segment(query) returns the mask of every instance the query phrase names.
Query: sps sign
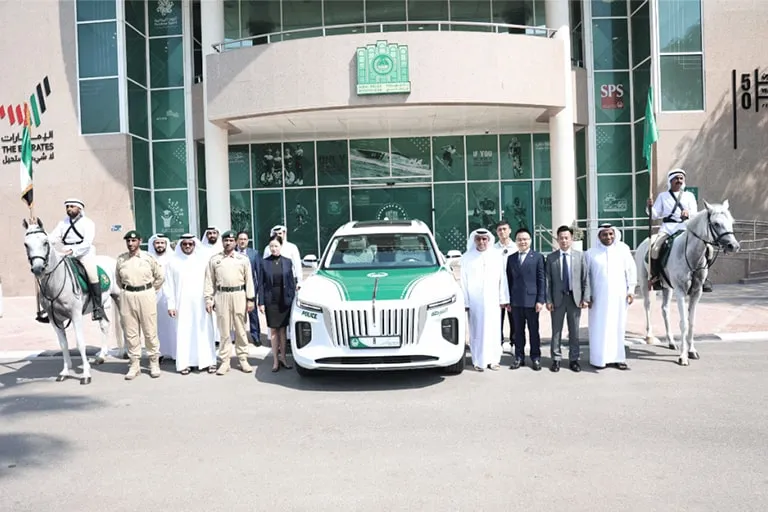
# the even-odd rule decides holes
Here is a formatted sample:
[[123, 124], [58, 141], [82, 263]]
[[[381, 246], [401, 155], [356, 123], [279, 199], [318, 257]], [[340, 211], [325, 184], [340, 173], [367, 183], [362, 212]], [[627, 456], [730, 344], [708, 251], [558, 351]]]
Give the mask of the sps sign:
[[601, 106], [602, 109], [624, 109], [624, 84], [605, 84], [600, 86]]

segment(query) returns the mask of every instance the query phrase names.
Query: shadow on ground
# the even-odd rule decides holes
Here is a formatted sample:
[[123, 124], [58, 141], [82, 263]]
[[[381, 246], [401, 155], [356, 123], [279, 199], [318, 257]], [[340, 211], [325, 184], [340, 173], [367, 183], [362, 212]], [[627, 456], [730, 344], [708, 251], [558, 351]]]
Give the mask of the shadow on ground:
[[[25, 470], [49, 466], [52, 460], [61, 460], [62, 455], [70, 449], [69, 443], [60, 437], [50, 435], [23, 433], [1, 433], [0, 438], [0, 480], [14, 475]], [[9, 503], [6, 499], [12, 500], [12, 497], [8, 496], [3, 500], [5, 506], [9, 506], [11, 511], [15, 508], [13, 503]]]

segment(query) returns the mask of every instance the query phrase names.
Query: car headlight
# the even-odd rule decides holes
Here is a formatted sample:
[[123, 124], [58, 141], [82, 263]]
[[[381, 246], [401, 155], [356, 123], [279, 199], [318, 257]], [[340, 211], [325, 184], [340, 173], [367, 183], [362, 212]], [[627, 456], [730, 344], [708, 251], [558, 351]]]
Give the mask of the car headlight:
[[445, 306], [455, 303], [457, 298], [456, 293], [450, 297], [428, 304], [427, 307], [428, 310]]
[[323, 307], [315, 304], [300, 300], [297, 300], [297, 306], [304, 309], [311, 311], [323, 313]]

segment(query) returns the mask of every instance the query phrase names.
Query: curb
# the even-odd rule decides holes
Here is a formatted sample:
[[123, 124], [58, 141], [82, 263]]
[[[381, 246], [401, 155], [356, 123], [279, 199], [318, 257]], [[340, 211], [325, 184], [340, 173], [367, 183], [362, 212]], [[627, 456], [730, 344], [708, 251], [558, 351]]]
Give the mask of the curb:
[[[0, 351], [0, 360], [9, 361], [30, 361], [36, 359], [58, 359], [63, 357], [62, 350], [34, 351], [20, 351]], [[249, 357], [265, 357], [271, 354], [271, 348], [267, 346], [256, 347], [249, 344]], [[95, 357], [101, 350], [96, 347], [86, 347], [86, 357]], [[108, 356], [119, 361], [126, 361], [116, 357], [117, 353], [117, 349], [111, 349]], [[73, 359], [81, 357], [77, 349], [70, 349], [69, 353]], [[143, 352], [142, 357], [147, 357]], [[233, 358], [234, 356], [234, 347], [233, 349]]]

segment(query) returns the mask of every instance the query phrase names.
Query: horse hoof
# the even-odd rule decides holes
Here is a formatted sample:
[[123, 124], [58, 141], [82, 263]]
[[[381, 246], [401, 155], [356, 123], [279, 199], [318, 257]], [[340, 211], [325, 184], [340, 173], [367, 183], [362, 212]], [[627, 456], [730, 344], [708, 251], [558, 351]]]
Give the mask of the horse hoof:
[[63, 375], [58, 375], [56, 379], [56, 382], [63, 382], [67, 377]]
[[668, 348], [672, 350], [676, 350], [678, 349], [677, 345], [673, 343], [669, 343], [668, 346]]
[[87, 385], [91, 383], [92, 379], [91, 377], [85, 377], [80, 380], [80, 384], [83, 385]]
[[682, 366], [689, 366], [689, 361], [687, 360], [683, 360], [683, 358], [679, 358], [678, 361], [679, 365]]
[[98, 356], [99, 357], [95, 357], [91, 363], [93, 365], [100, 365], [105, 363], [105, 358]]
[[689, 351], [688, 356], [689, 354], [689, 358], [695, 360], [699, 360], [700, 358], [699, 354], [698, 353], [693, 351]]

